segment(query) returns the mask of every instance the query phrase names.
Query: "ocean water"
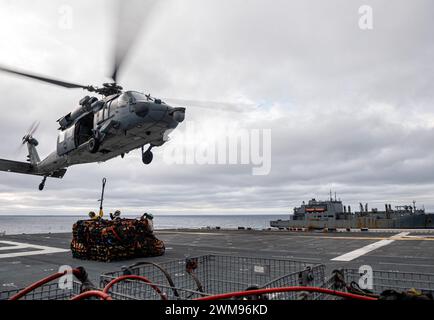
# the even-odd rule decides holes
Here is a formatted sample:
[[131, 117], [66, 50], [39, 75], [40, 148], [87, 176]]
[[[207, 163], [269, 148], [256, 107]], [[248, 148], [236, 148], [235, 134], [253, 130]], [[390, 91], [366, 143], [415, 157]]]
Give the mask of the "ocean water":
[[[288, 219], [288, 215], [195, 215], [163, 215], [154, 217], [154, 228], [158, 230], [167, 229], [188, 228], [197, 229], [211, 227], [231, 228], [235, 229], [240, 226], [248, 228], [259, 229], [268, 228], [270, 220], [283, 219]], [[71, 232], [72, 226], [77, 220], [85, 219], [88, 217], [76, 216], [10, 216], [0, 215], [0, 235], [4, 232], [7, 234], [17, 234], [58, 233]]]

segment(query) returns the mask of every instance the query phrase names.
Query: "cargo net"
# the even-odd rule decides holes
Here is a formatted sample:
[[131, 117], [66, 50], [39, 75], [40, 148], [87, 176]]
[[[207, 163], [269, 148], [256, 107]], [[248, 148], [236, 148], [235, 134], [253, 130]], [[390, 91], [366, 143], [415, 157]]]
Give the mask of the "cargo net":
[[94, 285], [90, 280], [86, 271], [83, 267], [78, 267], [73, 269], [69, 269], [52, 274], [24, 288], [17, 290], [11, 290], [0, 292], [0, 300], [73, 300], [77, 299], [104, 300], [111, 300], [111, 298]]
[[165, 248], [163, 241], [157, 239], [153, 233], [152, 220], [147, 218], [139, 219], [124, 219], [106, 220], [102, 219], [77, 221], [73, 227], [73, 239], [71, 243], [72, 254], [74, 258], [85, 260], [91, 260], [107, 262], [130, 259], [134, 258], [160, 256], [164, 254]]
[[[341, 269], [333, 271], [331, 276], [324, 283], [323, 288], [384, 300], [433, 300], [434, 290], [434, 274], [406, 272], [388, 271], [372, 271], [372, 274], [368, 274], [355, 269]], [[334, 295], [324, 294], [314, 294], [314, 299], [321, 300], [331, 300], [342, 299], [342, 297], [338, 297]]]
[[[73, 288], [60, 288], [58, 283], [56, 282], [51, 283], [43, 285], [20, 297], [20, 300], [69, 300], [73, 297], [81, 293], [81, 283], [74, 281], [72, 287]], [[0, 292], [0, 300], [7, 300], [14, 296], [24, 289], [15, 290], [11, 290]]]
[[0, 292], [0, 300], [70, 300], [81, 300], [85, 299], [98, 300], [205, 300], [237, 299], [246, 300], [333, 300], [337, 299], [376, 300], [433, 300], [434, 282], [434, 274], [404, 272], [372, 271], [372, 289], [364, 289], [362, 284], [365, 275], [354, 269], [335, 270], [330, 278], [324, 279], [325, 267], [304, 262], [287, 260], [208, 255], [158, 264], [147, 262], [140, 262], [119, 271], [101, 274], [99, 286], [95, 286], [89, 279], [85, 269], [80, 267], [71, 270], [76, 280], [72, 286], [62, 289], [59, 281], [66, 271], [53, 274], [23, 289]]
[[[164, 263], [158, 265], [148, 262], [138, 263], [119, 271], [103, 274], [100, 278], [100, 287], [106, 288], [105, 292], [114, 299], [127, 300], [151, 300], [160, 299], [179, 300], [192, 299], [231, 292], [245, 291], [286, 286], [320, 286], [324, 285], [325, 271], [324, 265], [316, 265], [306, 262], [288, 260], [212, 255], [207, 255]], [[286, 293], [271, 294], [247, 297], [246, 299], [299, 299], [309, 293], [292, 292]]]

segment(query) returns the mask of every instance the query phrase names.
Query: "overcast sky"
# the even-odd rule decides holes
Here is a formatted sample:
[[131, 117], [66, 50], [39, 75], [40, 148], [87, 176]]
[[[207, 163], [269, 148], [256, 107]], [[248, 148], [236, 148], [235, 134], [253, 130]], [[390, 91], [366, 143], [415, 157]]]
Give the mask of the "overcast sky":
[[[82, 165], [70, 168], [63, 180], [48, 179], [44, 192], [37, 191], [40, 177], [0, 173], [0, 214], [81, 214], [97, 208], [102, 177], [107, 177], [106, 210], [119, 208], [127, 213], [138, 214], [147, 211], [157, 214], [224, 213], [256, 214], [267, 213], [286, 214], [293, 207], [313, 197], [327, 199], [330, 188], [355, 209], [360, 201], [383, 209], [383, 203], [404, 204], [414, 201], [434, 211], [434, 81], [433, 0], [366, 0], [308, 0], [164, 0], [147, 14], [136, 44], [120, 74], [120, 82], [126, 88], [149, 92], [155, 96], [236, 103], [246, 111], [228, 112], [192, 107], [187, 109], [187, 120], [171, 135], [172, 139], [167, 145], [155, 150], [154, 162], [149, 166], [142, 165], [139, 151], [132, 152], [124, 159], [115, 159], [103, 164]], [[113, 3], [106, 1], [0, 0], [0, 64], [40, 73], [73, 82], [98, 85], [108, 80], [115, 36]], [[45, 156], [55, 149], [57, 130], [56, 120], [76, 107], [84, 93], [79, 90], [68, 90], [0, 73], [1, 104], [0, 131], [0, 157], [23, 161], [26, 155], [25, 149], [16, 152], [22, 137], [33, 121], [39, 120], [42, 124], [36, 135], [40, 155]], [[188, 123], [194, 123], [199, 137], [211, 141], [219, 139], [218, 125], [227, 124], [242, 129], [271, 129], [271, 173], [265, 176], [252, 176], [252, 165], [172, 165], [163, 160], [166, 147], [199, 143], [200, 139], [184, 141]], [[359, 6], [372, 5], [374, 22], [372, 30], [360, 30], [359, 25]]]

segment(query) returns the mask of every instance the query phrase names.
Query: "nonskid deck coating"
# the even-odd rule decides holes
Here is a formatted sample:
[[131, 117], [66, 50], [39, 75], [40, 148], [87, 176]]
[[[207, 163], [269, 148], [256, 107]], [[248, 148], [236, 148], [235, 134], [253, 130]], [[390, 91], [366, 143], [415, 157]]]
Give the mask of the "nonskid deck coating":
[[[339, 267], [358, 267], [369, 264], [375, 270], [385, 270], [434, 273], [434, 239], [431, 231], [421, 232], [417, 230], [404, 235], [400, 231], [362, 232], [317, 233], [277, 231], [215, 230], [166, 230], [156, 232], [156, 236], [166, 243], [166, 253], [163, 257], [137, 259], [110, 263], [77, 260], [72, 258], [69, 248], [71, 237], [70, 233], [26, 235], [9, 235], [0, 237], [0, 291], [10, 290], [23, 287], [39, 279], [58, 271], [61, 266], [67, 265], [72, 267], [83, 266], [88, 272], [92, 280], [98, 283], [98, 278], [101, 273], [118, 270], [122, 267], [140, 261], [162, 262], [184, 258], [190, 256], [213, 254], [299, 260], [326, 265], [328, 273]], [[351, 256], [351, 251], [360, 253], [360, 249], [373, 246], [382, 241], [388, 243], [375, 249]], [[338, 257], [350, 255], [351, 261], [339, 261]], [[26, 247], [30, 253], [26, 255]], [[41, 250], [38, 254], [34, 251]]]

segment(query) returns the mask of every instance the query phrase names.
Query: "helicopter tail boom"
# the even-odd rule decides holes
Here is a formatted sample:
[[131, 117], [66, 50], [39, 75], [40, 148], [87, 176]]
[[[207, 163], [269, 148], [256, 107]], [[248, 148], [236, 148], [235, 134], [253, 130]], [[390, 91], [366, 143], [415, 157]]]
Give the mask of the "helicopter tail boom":
[[26, 141], [27, 142], [28, 154], [28, 161], [34, 166], [38, 164], [41, 161], [38, 153], [36, 149], [36, 147], [38, 144], [38, 143], [35, 139], [30, 137], [30, 140]]
[[2, 159], [0, 159], [0, 171], [31, 175], [48, 177], [57, 178], [63, 178], [66, 172], [66, 169], [60, 169], [49, 173], [45, 172], [38, 172], [33, 165], [24, 162], [20, 162]]

